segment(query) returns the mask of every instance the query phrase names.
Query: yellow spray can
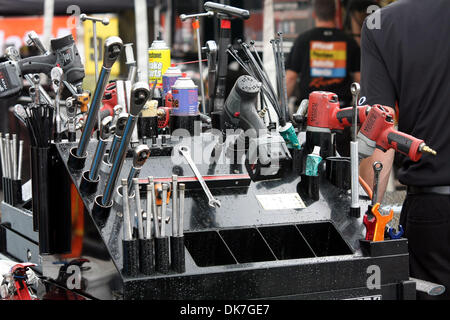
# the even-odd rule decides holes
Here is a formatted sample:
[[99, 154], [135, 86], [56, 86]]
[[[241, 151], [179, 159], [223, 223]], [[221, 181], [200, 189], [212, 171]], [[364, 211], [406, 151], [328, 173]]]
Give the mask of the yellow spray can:
[[167, 45], [163, 40], [154, 40], [151, 45], [149, 49], [149, 83], [153, 83], [157, 79], [157, 86], [162, 86], [162, 77], [166, 71], [170, 67], [171, 61], [171, 56], [170, 49]]

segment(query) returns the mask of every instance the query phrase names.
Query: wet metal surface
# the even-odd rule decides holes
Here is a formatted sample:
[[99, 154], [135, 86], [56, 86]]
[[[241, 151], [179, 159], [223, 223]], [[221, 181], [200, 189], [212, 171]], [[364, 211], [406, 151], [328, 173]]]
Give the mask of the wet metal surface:
[[[96, 193], [81, 196], [87, 209], [86, 224], [92, 224], [94, 230], [84, 236], [103, 243], [106, 256], [103, 260], [113, 262], [117, 271], [112, 270], [108, 288], [121, 292], [118, 297], [132, 299], [231, 298], [250, 298], [273, 297], [304, 293], [306, 289], [315, 287], [319, 290], [341, 289], [356, 286], [364, 286], [367, 266], [373, 263], [372, 259], [361, 255], [359, 244], [365, 233], [361, 218], [349, 218], [350, 195], [347, 191], [339, 190], [322, 177], [320, 181], [320, 199], [314, 202], [304, 198], [307, 208], [291, 209], [265, 210], [257, 199], [259, 195], [284, 195], [298, 192], [301, 178], [292, 172], [281, 179], [253, 182], [247, 187], [211, 188], [211, 192], [222, 204], [220, 208], [213, 208], [208, 205], [207, 198], [201, 189], [186, 190], [184, 229], [187, 240], [202, 242], [202, 236], [209, 232], [213, 241], [223, 248], [223, 255], [202, 261], [195, 253], [195, 247], [186, 250], [186, 273], [156, 274], [150, 277], [124, 278], [120, 273], [122, 266], [122, 206], [116, 202], [103, 224], [95, 223], [90, 213], [96, 196], [102, 194], [108, 173], [100, 171], [100, 181]], [[149, 175], [158, 178], [169, 178], [173, 175], [193, 177], [193, 172], [182, 157], [177, 154], [172, 157], [166, 156], [150, 157], [143, 167], [139, 176], [141, 185]], [[197, 147], [203, 145], [209, 155], [216, 144], [213, 138], [199, 141], [189, 137], [182, 139], [181, 144], [190, 146], [194, 160], [202, 175], [220, 175], [247, 172], [244, 165], [231, 166], [227, 164], [211, 165], [200, 161], [203, 151]], [[57, 146], [63, 162], [67, 163], [69, 149], [77, 144], [63, 143]], [[118, 180], [126, 178], [133, 160], [127, 156]], [[408, 277], [403, 268], [399, 268], [384, 283]], [[92, 141], [88, 147], [88, 157], [84, 170], [88, 170], [97, 141]], [[68, 169], [75, 185], [79, 187], [82, 172]], [[282, 247], [290, 239], [298, 239], [302, 251], [294, 247]], [[146, 208], [146, 193], [141, 192], [141, 207]], [[388, 265], [391, 258], [382, 257], [378, 263]], [[249, 243], [242, 243], [243, 251], [239, 252], [239, 236]], [[362, 199], [361, 204], [363, 213], [369, 201]], [[172, 229], [171, 219], [166, 226], [169, 237]], [[405, 257], [401, 256], [395, 264], [403, 265]], [[130, 200], [132, 214], [135, 209], [134, 198]], [[123, 280], [123, 293], [120, 285], [110, 284]], [[335, 272], [342, 271], [343, 275], [335, 279]], [[166, 215], [171, 216], [171, 200]], [[329, 241], [340, 242], [339, 246], [333, 246]], [[220, 249], [209, 248], [212, 255]], [[255, 256], [254, 250], [261, 252], [262, 256]], [[320, 236], [314, 232], [325, 234]], [[178, 141], [172, 140], [173, 145]]]

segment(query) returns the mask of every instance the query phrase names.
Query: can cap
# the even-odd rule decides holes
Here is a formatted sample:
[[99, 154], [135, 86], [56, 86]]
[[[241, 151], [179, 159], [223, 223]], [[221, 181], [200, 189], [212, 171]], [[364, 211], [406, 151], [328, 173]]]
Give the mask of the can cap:
[[187, 73], [182, 73], [182, 77], [185, 78], [187, 77]]
[[176, 65], [177, 64], [173, 63], [172, 62], [171, 67], [176, 67]]

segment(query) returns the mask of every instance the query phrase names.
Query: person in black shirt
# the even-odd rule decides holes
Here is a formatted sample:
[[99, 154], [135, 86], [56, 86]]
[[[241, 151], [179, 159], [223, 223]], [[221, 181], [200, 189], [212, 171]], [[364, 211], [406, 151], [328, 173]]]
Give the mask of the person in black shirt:
[[[381, 104], [395, 109], [398, 104], [398, 130], [424, 140], [430, 147], [437, 151], [437, 156], [423, 154], [419, 162], [413, 162], [404, 156], [398, 175], [399, 181], [409, 187], [402, 210], [400, 221], [405, 230], [405, 237], [408, 238], [410, 258], [410, 273], [412, 277], [440, 284], [446, 286], [446, 292], [434, 298], [443, 299], [450, 299], [450, 110], [448, 103], [450, 96], [450, 42], [447, 37], [450, 26], [450, 1], [446, 0], [425, 1], [421, 0], [399, 0], [368, 17], [363, 25], [361, 41], [361, 90], [368, 104]], [[372, 156], [362, 161], [360, 173], [364, 180], [370, 183], [373, 179], [372, 165], [373, 161], [382, 161], [384, 165], [383, 173], [380, 178], [380, 197], [384, 193], [393, 159], [393, 153], [376, 150]], [[420, 293], [416, 297], [426, 299], [433, 298]]]
[[297, 98], [297, 104], [302, 100], [307, 98], [312, 91], [330, 91], [337, 94], [342, 106], [351, 103], [351, 99], [350, 86], [353, 81], [359, 82], [360, 60], [360, 50], [358, 45], [354, 39], [347, 35], [342, 31], [336, 28], [335, 21], [336, 8], [334, 0], [315, 0], [313, 16], [315, 20], [315, 28], [304, 33], [298, 36], [292, 48], [286, 63], [286, 77], [288, 96], [292, 96], [294, 92], [297, 79], [300, 76], [299, 95]]

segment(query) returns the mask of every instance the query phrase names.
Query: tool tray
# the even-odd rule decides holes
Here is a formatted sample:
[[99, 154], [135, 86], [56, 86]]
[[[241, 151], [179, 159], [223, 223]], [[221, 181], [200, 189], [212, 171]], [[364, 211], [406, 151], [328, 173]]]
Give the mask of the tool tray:
[[[221, 201], [221, 207], [216, 209], [208, 206], [207, 198], [198, 184], [191, 169], [181, 156], [169, 157], [163, 152], [153, 152], [141, 171], [140, 176], [142, 209], [146, 208], [145, 182], [148, 176], [167, 179], [176, 174], [180, 177], [189, 177], [194, 183], [186, 183], [186, 191], [184, 225], [185, 243], [185, 273], [171, 271], [167, 274], [157, 273], [151, 276], [128, 277], [122, 274], [122, 206], [116, 202], [101, 222], [92, 215], [91, 210], [96, 196], [102, 193], [109, 172], [100, 171], [100, 181], [96, 193], [87, 195], [79, 190], [82, 173], [89, 168], [96, 146], [96, 141], [92, 141], [88, 148], [88, 156], [84, 170], [75, 171], [67, 167], [68, 153], [75, 143], [61, 143], [57, 145], [58, 156], [65, 165], [65, 172], [58, 173], [73, 182], [72, 203], [78, 198], [84, 206], [84, 222], [82, 251], [63, 256], [59, 254], [42, 256], [43, 275], [62, 288], [67, 288], [67, 283], [62, 282], [61, 265], [80, 258], [87, 259], [81, 275], [85, 285], [78, 293], [86, 297], [108, 299], [348, 299], [363, 297], [397, 299], [406, 295], [398, 287], [409, 278], [407, 247], [402, 246], [400, 250], [385, 250], [382, 255], [369, 255], [360, 242], [366, 233], [361, 218], [349, 218], [350, 195], [347, 190], [341, 190], [329, 182], [323, 174], [318, 177], [320, 185], [319, 200], [302, 198], [305, 207], [283, 208], [285, 204], [293, 201], [292, 196], [301, 192], [301, 177], [293, 170], [285, 170], [283, 176], [255, 182], [246, 177], [246, 165], [215, 164], [196, 164], [204, 176], [216, 176], [214, 181], [206, 180], [214, 196]], [[214, 137], [202, 133], [202, 140], [197, 137], [184, 137], [181, 144], [190, 146], [194, 162], [204, 149], [212, 150], [216, 143]], [[381, 287], [375, 290], [367, 289], [368, 267], [375, 264], [382, 270]], [[133, 159], [126, 157], [119, 179], [126, 178]], [[173, 139], [167, 143], [174, 151], [180, 142]], [[171, 219], [166, 225], [167, 234], [171, 235]], [[130, 212], [134, 212], [134, 199], [130, 199]], [[271, 206], [270, 202], [279, 202], [281, 208]], [[171, 201], [167, 209], [167, 216], [171, 217]], [[362, 211], [368, 202], [362, 199]], [[233, 176], [238, 178], [233, 185]], [[73, 230], [72, 239], [76, 236]]]

